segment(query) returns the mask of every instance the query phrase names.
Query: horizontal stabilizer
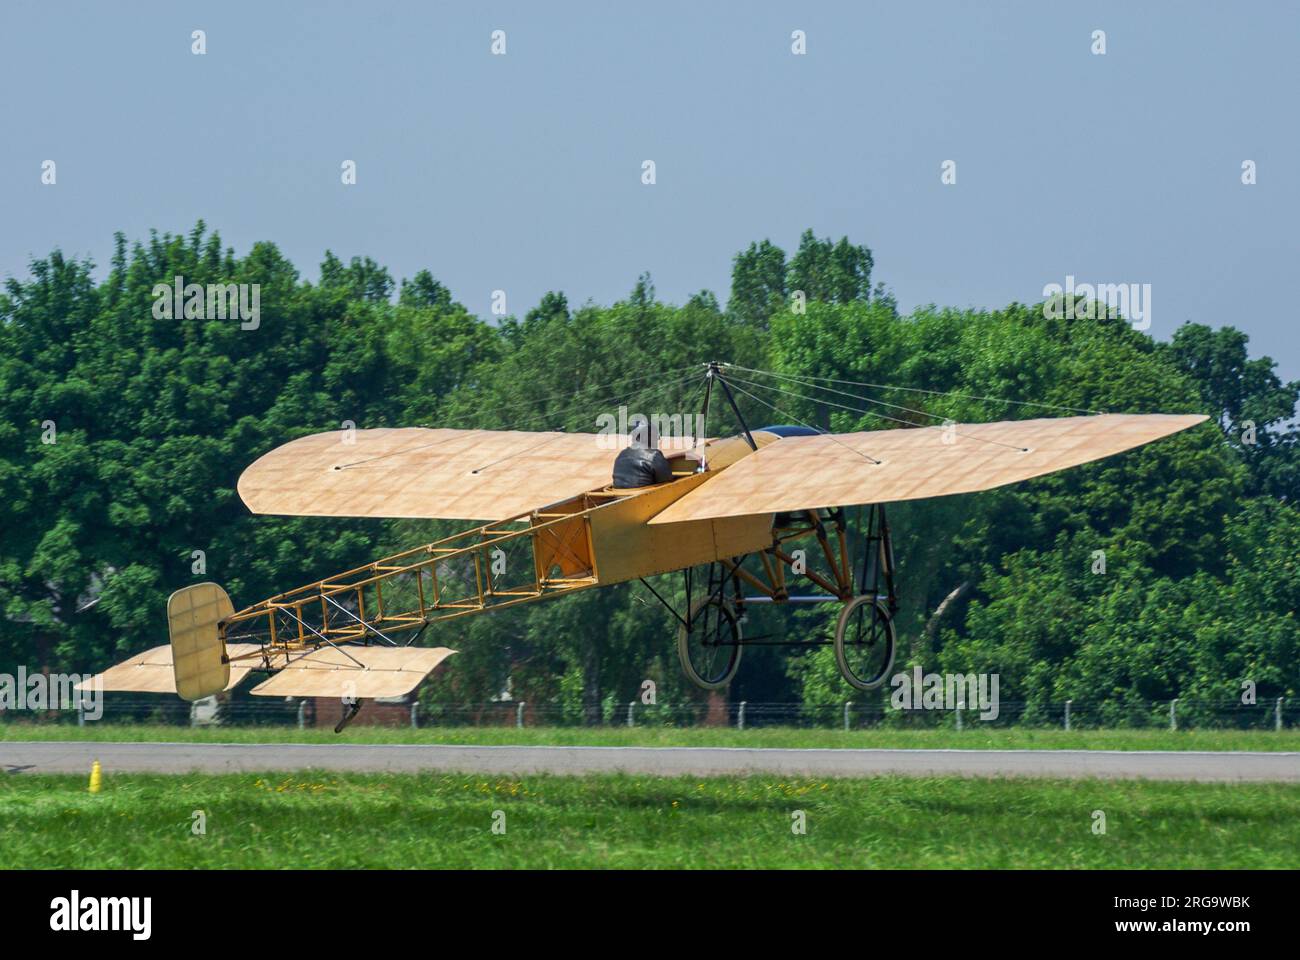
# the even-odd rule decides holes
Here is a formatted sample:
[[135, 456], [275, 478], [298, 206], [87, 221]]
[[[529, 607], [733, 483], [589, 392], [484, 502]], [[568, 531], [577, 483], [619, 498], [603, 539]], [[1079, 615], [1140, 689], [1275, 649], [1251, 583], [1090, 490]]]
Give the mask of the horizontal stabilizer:
[[292, 659], [279, 671], [250, 691], [253, 695], [291, 697], [324, 697], [361, 699], [399, 697], [411, 692], [448, 657], [457, 652], [448, 648], [359, 646], [345, 645], [340, 647], [326, 646]]
[[[166, 693], [177, 694], [172, 657], [172, 647], [170, 643], [139, 653], [78, 684], [76, 690], [88, 690], [93, 687], [112, 692]], [[229, 681], [224, 689], [231, 690], [243, 681], [257, 661], [248, 661], [249, 667], [238, 663], [231, 664]], [[260, 650], [257, 644], [236, 644], [227, 646], [229, 656], [233, 658]]]

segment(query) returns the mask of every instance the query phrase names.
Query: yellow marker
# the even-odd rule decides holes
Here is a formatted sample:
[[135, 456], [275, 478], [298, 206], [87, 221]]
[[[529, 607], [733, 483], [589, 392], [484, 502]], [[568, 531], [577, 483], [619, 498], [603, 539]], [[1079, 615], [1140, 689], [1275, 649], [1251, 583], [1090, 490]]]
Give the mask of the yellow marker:
[[89, 784], [89, 792], [94, 793], [100, 792], [102, 779], [101, 766], [99, 760], [93, 761]]

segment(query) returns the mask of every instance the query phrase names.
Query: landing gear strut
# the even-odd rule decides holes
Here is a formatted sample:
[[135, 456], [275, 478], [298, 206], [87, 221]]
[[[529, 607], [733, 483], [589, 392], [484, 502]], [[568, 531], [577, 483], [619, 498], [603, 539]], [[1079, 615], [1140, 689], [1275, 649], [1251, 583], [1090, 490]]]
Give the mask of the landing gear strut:
[[[746, 556], [726, 559], [685, 571], [685, 615], [643, 579], [643, 583], [679, 622], [677, 649], [685, 677], [705, 691], [726, 688], [735, 675], [745, 645], [832, 645], [839, 670], [847, 684], [863, 692], [876, 689], [886, 681], [895, 659], [896, 636], [894, 620], [898, 605], [892, 542], [884, 507], [871, 505], [863, 528], [865, 542], [861, 573], [854, 577], [846, 535], [847, 526], [844, 508], [776, 515], [772, 546], [755, 555], [762, 570], [745, 569]], [[741, 636], [747, 610], [751, 604], [801, 604], [837, 602], [843, 604], [832, 638], [789, 640]], [[787, 542], [814, 535], [825, 563], [825, 572], [809, 569], [804, 551], [788, 552]], [[807, 592], [791, 592], [786, 570], [796, 577]]]

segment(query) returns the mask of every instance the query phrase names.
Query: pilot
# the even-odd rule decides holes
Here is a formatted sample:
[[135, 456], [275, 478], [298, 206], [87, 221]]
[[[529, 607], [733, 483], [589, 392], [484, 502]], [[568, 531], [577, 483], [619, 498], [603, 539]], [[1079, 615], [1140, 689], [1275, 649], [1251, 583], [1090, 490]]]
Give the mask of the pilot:
[[658, 449], [648, 449], [643, 440], [634, 434], [631, 438], [628, 446], [619, 452], [614, 462], [612, 482], [614, 488], [623, 489], [635, 488], [668, 482], [673, 479], [671, 468], [665, 455]]

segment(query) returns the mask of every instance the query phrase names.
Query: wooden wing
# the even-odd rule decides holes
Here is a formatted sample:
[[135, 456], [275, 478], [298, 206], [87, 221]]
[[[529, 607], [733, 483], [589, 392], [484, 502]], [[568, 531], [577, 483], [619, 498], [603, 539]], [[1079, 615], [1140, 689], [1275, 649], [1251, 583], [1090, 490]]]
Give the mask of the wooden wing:
[[253, 513], [307, 516], [425, 518], [493, 521], [511, 517], [609, 484], [619, 437], [586, 433], [400, 428], [327, 432], [300, 438], [265, 454], [246, 469], [237, 483], [241, 498]]
[[1118, 414], [918, 428], [783, 438], [740, 460], [651, 519], [654, 524], [917, 499], [985, 490], [1111, 456], [1188, 428], [1209, 419], [1202, 415], [1133, 415]]

